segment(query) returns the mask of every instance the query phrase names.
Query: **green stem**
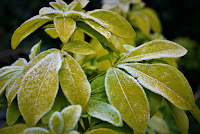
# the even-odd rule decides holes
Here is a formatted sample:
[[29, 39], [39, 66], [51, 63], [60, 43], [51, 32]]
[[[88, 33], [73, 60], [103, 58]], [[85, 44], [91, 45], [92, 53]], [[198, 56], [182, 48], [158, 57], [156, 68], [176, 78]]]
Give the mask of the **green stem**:
[[195, 104], [192, 110], [190, 110], [191, 113], [199, 123], [200, 125], [200, 110], [196, 104]]

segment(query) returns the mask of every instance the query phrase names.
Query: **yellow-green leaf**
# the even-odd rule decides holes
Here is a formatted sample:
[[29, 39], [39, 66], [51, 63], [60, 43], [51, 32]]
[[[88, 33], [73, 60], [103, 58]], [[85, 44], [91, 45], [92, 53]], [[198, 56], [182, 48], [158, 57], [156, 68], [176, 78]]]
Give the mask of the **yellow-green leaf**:
[[134, 50], [136, 48], [134, 46], [128, 45], [126, 44], [122, 46], [129, 52]]
[[63, 9], [66, 10], [68, 9], [68, 7], [67, 3], [62, 0], [56, 0], [57, 3], [62, 6]]
[[31, 34], [33, 32], [44, 24], [51, 20], [49, 17], [37, 15], [38, 16], [35, 16], [31, 18], [22, 24], [19, 28], [15, 30], [14, 34], [12, 36], [11, 43], [12, 49], [14, 49], [19, 45], [21, 41]]
[[75, 30], [76, 26], [76, 22], [74, 21], [75, 20], [69, 17], [56, 17], [55, 16], [54, 21], [55, 28], [58, 34], [60, 39], [63, 43], [67, 43], [69, 39]]
[[67, 133], [68, 134], [81, 134], [77, 131], [69, 131], [71, 132]]
[[98, 93], [105, 91], [105, 87], [104, 83], [105, 79], [105, 76], [101, 76], [96, 79], [92, 81], [91, 86], [91, 94], [95, 94]]
[[46, 31], [45, 32], [52, 38], [55, 39], [59, 37], [57, 31], [56, 33], [56, 29], [54, 28], [48, 28], [44, 30]]
[[62, 7], [62, 6], [55, 2], [51, 2], [49, 3], [54, 9], [59, 10], [65, 11], [64, 10]]
[[68, 131], [73, 130], [76, 125], [77, 124], [79, 119], [81, 115], [82, 109], [80, 105], [72, 105], [67, 107], [61, 111], [61, 116], [63, 117], [64, 123], [64, 131]]
[[150, 90], [155, 93], [159, 94], [167, 99], [176, 106], [182, 109], [189, 110], [194, 106], [194, 98], [191, 87], [190, 86], [187, 80], [181, 72], [175, 68], [171, 66], [164, 64], [148, 64], [132, 63], [119, 65], [117, 66], [124, 69], [127, 71], [136, 78], [139, 82], [141, 84], [146, 88]]
[[63, 57], [62, 66], [59, 72], [59, 78], [61, 87], [66, 97], [67, 97], [71, 104], [76, 105], [81, 105], [83, 110], [82, 110], [84, 114], [87, 110], [88, 103], [91, 91], [91, 88], [86, 76], [85, 75], [82, 69], [78, 63], [68, 54], [63, 51], [61, 53]]
[[6, 67], [2, 67], [0, 70], [0, 78], [1, 78], [11, 73], [15, 73], [19, 71], [23, 70], [23, 67], [17, 66], [4, 66]]
[[54, 8], [48, 7], [44, 7], [40, 9], [39, 12], [40, 16], [47, 15], [52, 15], [63, 16], [64, 15], [63, 11], [52, 9]]
[[31, 53], [29, 54], [29, 58], [30, 60], [34, 58], [38, 53], [39, 55], [40, 49], [40, 45], [41, 47], [42, 40], [39, 41], [41, 42], [39, 42], [32, 47], [31, 49]]
[[68, 51], [76, 54], [86, 55], [95, 54], [96, 52], [92, 45], [84, 41], [80, 40], [74, 40], [76, 41], [72, 41], [66, 44], [62, 47], [62, 50]]
[[111, 37], [111, 33], [106, 29], [99, 24], [92, 20], [86, 19], [85, 22], [87, 24], [95, 30], [107, 38], [110, 38]]
[[85, 134], [119, 134], [117, 132], [110, 129], [104, 128], [97, 128], [99, 129], [95, 129]]
[[173, 116], [176, 121], [176, 122], [182, 133], [183, 134], [188, 134], [189, 125], [189, 121], [187, 116], [184, 110], [178, 108], [169, 102], [167, 101], [168, 106]]
[[76, 29], [72, 37], [73, 42], [75, 40], [80, 40], [84, 41], [85, 37], [84, 33], [81, 29], [77, 28]]
[[50, 120], [49, 124], [50, 130], [52, 130], [57, 134], [61, 134], [63, 132], [64, 126], [64, 121], [60, 113], [61, 112], [54, 112], [51, 117]]
[[194, 106], [190, 111], [191, 113], [199, 123], [200, 125], [200, 115], [199, 117], [200, 113], [200, 110], [196, 104]]
[[114, 34], [121, 37], [126, 38], [134, 38], [136, 34], [135, 33], [135, 32], [132, 27], [126, 19], [116, 13], [113, 12], [100, 9], [97, 10], [95, 10], [87, 13], [91, 16], [94, 17], [93, 20], [101, 25], [110, 31]]
[[121, 126], [123, 122], [122, 121], [121, 116], [118, 110], [114, 107], [109, 104], [106, 103], [98, 100], [92, 99], [90, 99], [88, 109], [88, 111], [87, 111], [90, 116], [100, 119], [104, 121], [106, 121], [116, 126]]
[[171, 58], [180, 57], [186, 54], [187, 52], [187, 50], [178, 44], [170, 41], [164, 40], [153, 40], [137, 47], [132, 51], [128, 53], [127, 54], [127, 55], [121, 58], [118, 63], [122, 63], [134, 61], [138, 61], [154, 59], [159, 58]]
[[[38, 56], [33, 59], [36, 59], [29, 63], [31, 65], [25, 68], [26, 73], [24, 74], [20, 88], [18, 94], [18, 102], [20, 111], [26, 123], [30, 126], [34, 126], [42, 116], [46, 114], [51, 108], [54, 102], [58, 89], [58, 83], [59, 81], [58, 76], [58, 72], [61, 66], [61, 59], [59, 50], [55, 49], [52, 49], [50, 54], [48, 54], [44, 57], [44, 53], [39, 54]], [[33, 62], [37, 60], [38, 57], [39, 62]], [[27, 72], [26, 70], [27, 68], [29, 68]], [[43, 58], [41, 59], [40, 59], [42, 56]]]
[[112, 105], [119, 111], [121, 115], [123, 120], [135, 131], [139, 133], [143, 133], [145, 131], [149, 117], [149, 106], [147, 98], [143, 89], [135, 79], [131, 76], [120, 70], [116, 68], [109, 68], [106, 74], [105, 81], [106, 92], [110, 103]]
[[26, 59], [22, 58], [20, 58], [14, 62], [11, 66], [25, 66], [27, 63]]
[[29, 127], [25, 124], [16, 124], [16, 125], [9, 127], [7, 127], [0, 129], [0, 134], [16, 134], [23, 133], [23, 131], [27, 128]]
[[23, 134], [48, 134], [49, 131], [41, 127], [34, 127], [32, 128], [28, 128], [24, 130]]

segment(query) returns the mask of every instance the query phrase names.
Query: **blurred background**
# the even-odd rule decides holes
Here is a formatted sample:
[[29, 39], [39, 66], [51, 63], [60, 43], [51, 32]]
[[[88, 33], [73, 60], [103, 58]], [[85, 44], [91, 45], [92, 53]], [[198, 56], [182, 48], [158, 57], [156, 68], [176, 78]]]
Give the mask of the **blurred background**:
[[[193, 90], [195, 97], [196, 102], [199, 107], [200, 105], [200, 0], [143, 0], [146, 4], [146, 6], [154, 9], [158, 14], [162, 24], [163, 30], [163, 35], [169, 40], [174, 41], [185, 47], [188, 51], [187, 55], [182, 58], [178, 61], [179, 68], [184, 74], [188, 80]], [[23, 41], [16, 50], [12, 50], [10, 44], [12, 35], [16, 28], [20, 26], [23, 22], [33, 16], [37, 15], [40, 8], [45, 6], [49, 6], [48, 3], [54, 0], [1, 0], [0, 9], [0, 67], [6, 66], [12, 63], [20, 57], [28, 59], [28, 55], [32, 46], [41, 40], [43, 41], [41, 50], [53, 47], [59, 47], [59, 39], [51, 39], [41, 28], [34, 33]], [[196, 120], [188, 113], [190, 124], [190, 128], [189, 132], [192, 134], [198, 134], [200, 131], [200, 127]], [[88, 11], [101, 8], [101, 0], [90, 0], [90, 2], [85, 9]], [[6, 117], [0, 114], [0, 120], [1, 122], [0, 129]], [[70, 0], [65, 0], [67, 3], [72, 1]]]

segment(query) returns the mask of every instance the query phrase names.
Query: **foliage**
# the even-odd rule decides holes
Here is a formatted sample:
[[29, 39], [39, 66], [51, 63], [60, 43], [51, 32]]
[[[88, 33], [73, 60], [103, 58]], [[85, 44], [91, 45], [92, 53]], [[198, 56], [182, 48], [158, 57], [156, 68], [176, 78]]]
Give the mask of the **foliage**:
[[[199, 116], [200, 109], [196, 106], [191, 88], [187, 80], [181, 72], [174, 67], [174, 59], [185, 55], [188, 51], [178, 44], [173, 42], [161, 39], [161, 26], [156, 14], [153, 10], [145, 7], [141, 1], [126, 1], [119, 6], [116, 4], [115, 10], [122, 6], [127, 8], [121, 12], [123, 16], [128, 17], [129, 21], [151, 39], [157, 39], [148, 42], [136, 47], [134, 42], [135, 32], [127, 20], [118, 14], [111, 11], [100, 9], [87, 12], [82, 9], [88, 4], [89, 0], [75, 0], [69, 4], [66, 3], [62, 0], [56, 0], [56, 2], [50, 2], [51, 7], [44, 7], [40, 9], [39, 14], [31, 18], [22, 24], [14, 33], [11, 40], [11, 45], [14, 50], [23, 40], [37, 29], [45, 24], [44, 28], [46, 33], [52, 38], [59, 38], [63, 44], [61, 49], [51, 49], [40, 52], [41, 41], [34, 45], [29, 56], [30, 61], [21, 58], [11, 65], [1, 68], [0, 73], [0, 96], [6, 97], [8, 105], [7, 112], [7, 127], [0, 129], [1, 134], [9, 132], [14, 133], [36, 134], [41, 133], [71, 134], [86, 133], [90, 134], [97, 133], [113, 134], [118, 133], [148, 133], [152, 132], [167, 133], [170, 131], [159, 110], [162, 100], [166, 100], [168, 106], [180, 129], [183, 134], [188, 133], [188, 119], [184, 110], [190, 111], [197, 120], [200, 121]], [[136, 5], [129, 11], [127, 7], [132, 3]], [[151, 29], [159, 35], [155, 37], [150, 32]], [[90, 36], [91, 40], [87, 42], [84, 35]], [[24, 117], [20, 122], [20, 116]], [[184, 122], [180, 122], [183, 118]]]

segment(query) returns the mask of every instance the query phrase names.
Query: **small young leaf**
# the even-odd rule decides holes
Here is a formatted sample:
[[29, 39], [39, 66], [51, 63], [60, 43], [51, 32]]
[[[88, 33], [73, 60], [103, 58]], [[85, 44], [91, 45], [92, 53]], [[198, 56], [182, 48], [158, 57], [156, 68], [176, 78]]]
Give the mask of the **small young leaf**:
[[133, 51], [133, 50], [136, 48], [130, 45], [125, 44], [125, 45], [122, 46], [129, 52]]
[[179, 127], [182, 133], [183, 134], [188, 134], [189, 125], [189, 121], [187, 116], [184, 110], [178, 108], [169, 102], [167, 101], [168, 106], [171, 112], [177, 123], [177, 124]]
[[61, 116], [63, 117], [64, 123], [64, 131], [68, 131], [73, 130], [76, 124], [77, 124], [82, 112], [82, 109], [80, 105], [72, 105], [67, 107], [61, 111]]
[[82, 69], [78, 63], [68, 54], [66, 52], [62, 51], [61, 53], [63, 57], [62, 67], [61, 68], [59, 72], [59, 78], [61, 87], [66, 97], [67, 97], [71, 104], [76, 105], [81, 105], [83, 110], [83, 112], [84, 114], [87, 110], [88, 103], [91, 91], [91, 88], [86, 76], [85, 75]]
[[39, 55], [40, 49], [40, 45], [41, 47], [42, 40], [39, 41], [41, 42], [39, 42], [32, 47], [31, 49], [31, 53], [29, 54], [29, 58], [30, 60], [34, 58], [38, 53]]
[[164, 40], [154, 40], [149, 42], [148, 42], [136, 48], [132, 51], [128, 53], [127, 54], [127, 55], [121, 58], [118, 62], [118, 63], [122, 63], [136, 61], [148, 60], [152, 59], [161, 58], [170, 58], [180, 57], [186, 54], [187, 52], [187, 50], [178, 44], [170, 41]]
[[40, 9], [39, 12], [40, 16], [46, 15], [50, 15], [63, 16], [63, 14], [64, 16], [63, 11], [52, 9], [54, 8], [48, 7], [44, 7]]
[[48, 134], [49, 131], [41, 127], [34, 127], [32, 128], [28, 128], [24, 130], [23, 134]]
[[51, 2], [49, 3], [54, 9], [59, 10], [65, 11], [64, 10], [62, 7], [62, 6], [55, 2]]
[[54, 28], [48, 28], [44, 30], [46, 31], [45, 32], [52, 38], [55, 39], [59, 37], [57, 31], [56, 33], [56, 29]]
[[171, 66], [164, 64], [150, 64], [130, 63], [126, 63], [128, 64], [122, 64], [117, 66], [124, 69], [127, 71], [136, 78], [139, 82], [141, 84], [146, 88], [150, 90], [155, 93], [159, 94], [167, 99], [176, 106], [182, 109], [189, 110], [194, 106], [194, 98], [191, 87], [190, 86], [187, 80], [182, 73], [175, 68]]
[[109, 104], [106, 103], [98, 100], [92, 99], [90, 99], [88, 109], [88, 114], [93, 117], [100, 119], [104, 121], [106, 121], [116, 126], [121, 126], [123, 122], [122, 121], [121, 116], [118, 110], [114, 107]]
[[99, 129], [95, 129], [85, 134], [119, 134], [117, 132], [110, 129], [104, 128], [97, 128]]
[[[61, 59], [59, 50], [55, 49], [51, 49], [52, 52], [40, 60], [39, 61], [34, 63], [34, 61], [37, 61], [37, 57], [39, 60], [41, 55], [42, 57], [44, 53], [39, 54], [38, 56], [34, 58], [35, 60], [31, 62], [29, 64], [34, 64], [24, 75], [22, 81], [18, 94], [18, 102], [20, 111], [26, 123], [30, 126], [34, 126], [42, 116], [46, 114], [51, 108], [54, 102], [58, 89], [58, 70], [60, 69], [61, 65]], [[27, 65], [27, 68], [31, 67]]]
[[16, 134], [23, 133], [23, 131], [27, 128], [29, 127], [25, 124], [18, 124], [10, 127], [7, 127], [0, 129], [0, 134]]
[[135, 33], [135, 32], [132, 27], [125, 18], [124, 18], [116, 13], [113, 12], [100, 9], [99, 10], [95, 10], [87, 13], [91, 16], [95, 18], [93, 20], [101, 25], [110, 31], [114, 34], [121, 37], [126, 38], [134, 38], [136, 34]]
[[123, 120], [133, 129], [137, 132], [142, 133], [145, 131], [149, 117], [149, 106], [147, 98], [143, 89], [135, 79], [129, 75], [122, 71], [116, 68], [109, 68], [106, 74], [105, 81], [106, 92], [108, 97], [109, 102], [120, 112]]
[[13, 101], [11, 105], [7, 108], [7, 115], [6, 113], [7, 124], [10, 126], [14, 125], [17, 120], [21, 114], [20, 113], [18, 106], [17, 101]]
[[91, 87], [91, 94], [94, 94], [99, 93], [105, 91], [105, 87], [104, 83], [105, 79], [105, 75], [103, 76], [101, 76], [96, 79], [93, 81], [92, 80]]
[[62, 6], [63, 9], [65, 10], [69, 9], [68, 8], [67, 2], [66, 4], [63, 0], [56, 0], [57, 3]]
[[20, 58], [14, 62], [11, 66], [20, 66], [24, 67], [27, 63], [26, 59], [22, 58]]
[[61, 134], [63, 132], [64, 126], [64, 121], [60, 113], [61, 112], [54, 112], [51, 117], [49, 123], [50, 130], [52, 130], [57, 134]]
[[49, 17], [37, 15], [38, 16], [35, 16], [31, 18], [25, 22], [16, 30], [15, 31], [13, 35], [12, 36], [11, 43], [12, 49], [14, 49], [19, 45], [21, 41], [31, 34], [33, 32], [44, 24], [51, 20]]
[[95, 54], [96, 52], [92, 45], [91, 45], [88, 43], [84, 41], [78, 40], [74, 40], [76, 41], [72, 41], [66, 44], [62, 47], [62, 50], [68, 51], [74, 53], [78, 54], [85, 55]]
[[54, 23], [55, 27], [60, 39], [63, 43], [67, 43], [69, 39], [75, 30], [76, 26], [76, 22], [74, 21], [75, 20], [69, 17], [55, 17], [54, 19]]

